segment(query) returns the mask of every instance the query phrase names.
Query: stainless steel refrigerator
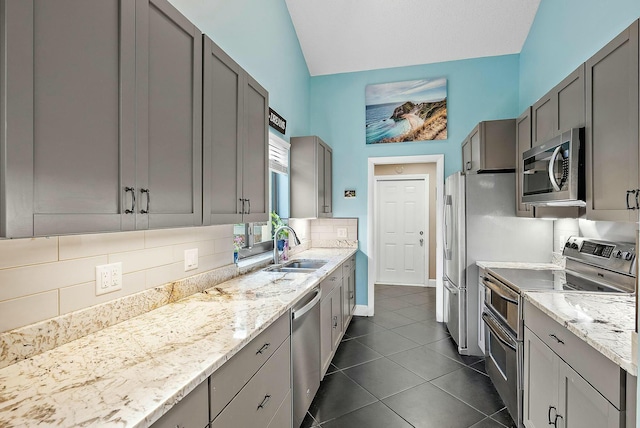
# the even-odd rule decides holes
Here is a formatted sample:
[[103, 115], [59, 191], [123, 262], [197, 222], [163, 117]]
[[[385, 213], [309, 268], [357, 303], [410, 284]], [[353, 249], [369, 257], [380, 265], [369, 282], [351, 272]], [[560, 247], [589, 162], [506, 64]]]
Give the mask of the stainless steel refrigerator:
[[553, 249], [553, 221], [515, 217], [515, 173], [481, 174], [463, 175], [457, 172], [445, 178], [444, 210], [444, 316], [449, 332], [457, 344], [459, 353], [463, 355], [483, 355], [478, 343], [479, 313], [479, 294], [477, 261], [534, 262], [550, 262]]

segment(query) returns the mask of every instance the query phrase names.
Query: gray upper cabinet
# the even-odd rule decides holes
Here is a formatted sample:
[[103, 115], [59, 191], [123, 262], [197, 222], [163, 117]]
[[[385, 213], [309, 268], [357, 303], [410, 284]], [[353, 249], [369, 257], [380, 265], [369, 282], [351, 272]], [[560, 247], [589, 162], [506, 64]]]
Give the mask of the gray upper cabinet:
[[471, 132], [462, 144], [463, 168], [464, 174], [471, 174], [482, 172], [508, 170], [513, 170], [516, 168], [515, 161], [515, 119], [506, 119], [504, 120], [497, 120], [480, 122]]
[[140, 228], [196, 225], [201, 223], [201, 65], [201, 33], [165, 0], [143, 1], [107, 0], [89, 3], [83, 0], [37, 1], [2, 1], [3, 37], [1, 41], [3, 78], [0, 89], [3, 99], [0, 151], [7, 154], [0, 162], [3, 190], [0, 202], [0, 234], [5, 237], [20, 237], [129, 230]]
[[584, 63], [551, 90], [537, 101], [532, 107], [532, 147], [542, 144], [565, 131], [573, 128], [585, 126], [585, 67]]
[[136, 209], [136, 225], [138, 229], [200, 225], [202, 213], [202, 125], [202, 32], [165, 0], [138, 0], [136, 33], [137, 119], [137, 133], [136, 156], [137, 175], [136, 188], [138, 201]]
[[267, 92], [221, 49], [205, 36], [204, 41], [204, 64], [203, 101], [204, 117], [203, 121], [204, 137], [204, 224], [225, 224], [268, 220], [268, 132], [267, 128], [268, 98]]
[[0, 157], [3, 190], [0, 203], [0, 234], [5, 237], [25, 237], [37, 235], [128, 230], [134, 229], [134, 216], [124, 212], [131, 202], [130, 195], [123, 190], [125, 186], [135, 187], [135, 168], [120, 164], [122, 159], [135, 160], [135, 4], [122, 0], [108, 0], [97, 2], [73, 0], [52, 1], [2, 1], [2, 78], [1, 89], [3, 103], [0, 138], [1, 151], [5, 156]]
[[309, 218], [332, 217], [332, 149], [317, 136], [291, 137], [290, 159], [291, 169], [290, 185], [291, 199], [291, 210], [290, 217], [295, 218]]
[[516, 215], [519, 217], [534, 217], [534, 208], [530, 205], [522, 203], [522, 187], [524, 166], [522, 153], [531, 148], [531, 107], [528, 107], [516, 120], [516, 167]]
[[636, 21], [586, 62], [587, 123], [586, 130], [586, 173], [587, 218], [593, 220], [624, 221], [637, 221], [638, 173], [639, 153], [638, 110], [639, 106], [638, 87], [639, 82], [638, 63], [638, 21]]

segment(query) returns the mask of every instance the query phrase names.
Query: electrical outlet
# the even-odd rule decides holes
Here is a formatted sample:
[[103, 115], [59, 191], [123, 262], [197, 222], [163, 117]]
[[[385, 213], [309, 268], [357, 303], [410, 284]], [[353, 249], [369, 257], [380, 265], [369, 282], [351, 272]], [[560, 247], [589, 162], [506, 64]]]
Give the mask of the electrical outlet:
[[198, 247], [193, 249], [189, 249], [184, 251], [184, 271], [194, 270], [198, 268]]
[[347, 228], [341, 227], [340, 227], [336, 229], [338, 238], [347, 238]]
[[100, 295], [113, 292], [122, 289], [122, 262], [96, 266], [96, 295]]

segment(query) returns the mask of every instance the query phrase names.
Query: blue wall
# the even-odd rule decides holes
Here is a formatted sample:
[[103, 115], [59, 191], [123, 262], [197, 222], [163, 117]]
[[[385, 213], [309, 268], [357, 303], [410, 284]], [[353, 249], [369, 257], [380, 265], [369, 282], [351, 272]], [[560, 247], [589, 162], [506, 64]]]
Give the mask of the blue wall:
[[640, 16], [640, 0], [616, 0], [612, 1], [592, 0], [542, 0], [534, 21], [520, 55], [519, 104], [519, 113], [531, 105], [566, 76], [595, 53]]
[[[333, 211], [335, 217], [359, 217], [359, 232], [360, 250], [357, 257], [357, 304], [367, 304], [367, 296], [367, 170], [369, 157], [438, 154], [445, 154], [445, 176], [461, 168], [461, 142], [479, 121], [515, 117], [518, 112], [518, 55], [503, 56], [381, 70], [314, 77], [311, 78], [311, 115], [310, 126], [311, 134], [318, 135], [332, 147], [334, 155], [333, 196]], [[365, 145], [365, 86], [371, 84], [446, 76], [448, 80], [448, 140], [433, 142], [404, 143]], [[358, 196], [354, 199], [342, 198], [344, 189], [356, 189]]]
[[269, 91], [270, 106], [287, 120], [287, 128], [286, 141], [292, 135], [307, 135], [309, 131], [309, 89], [310, 75], [284, 0], [243, 0], [223, 1], [203, 0], [199, 1], [187, 0], [168, 0], [195, 24], [263, 86]]

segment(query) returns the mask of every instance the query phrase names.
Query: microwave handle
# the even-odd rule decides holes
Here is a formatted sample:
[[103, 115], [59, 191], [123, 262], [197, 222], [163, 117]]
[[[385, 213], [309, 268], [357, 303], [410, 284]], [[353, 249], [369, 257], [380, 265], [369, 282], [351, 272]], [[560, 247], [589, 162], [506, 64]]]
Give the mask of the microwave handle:
[[555, 177], [554, 171], [554, 167], [555, 161], [562, 147], [558, 146], [554, 151], [550, 159], [548, 167], [548, 171], [549, 179], [555, 191], [557, 192], [561, 190], [559, 186]]

